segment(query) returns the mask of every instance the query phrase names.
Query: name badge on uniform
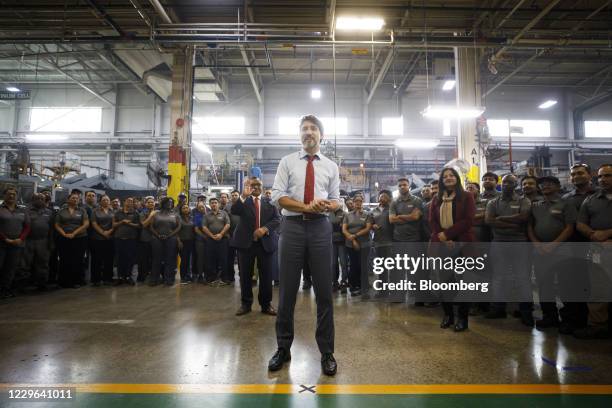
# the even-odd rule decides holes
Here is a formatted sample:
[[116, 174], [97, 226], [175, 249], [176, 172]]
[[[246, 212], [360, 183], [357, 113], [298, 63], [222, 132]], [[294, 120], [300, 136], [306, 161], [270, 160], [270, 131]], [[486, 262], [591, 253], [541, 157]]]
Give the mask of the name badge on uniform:
[[414, 209], [414, 205], [408, 205], [407, 208], [409, 210], [413, 210]]
[[551, 214], [558, 215], [562, 214], [562, 210], [556, 209], [552, 209], [550, 210]]
[[510, 208], [513, 209], [519, 209], [520, 207], [520, 205], [511, 205]]

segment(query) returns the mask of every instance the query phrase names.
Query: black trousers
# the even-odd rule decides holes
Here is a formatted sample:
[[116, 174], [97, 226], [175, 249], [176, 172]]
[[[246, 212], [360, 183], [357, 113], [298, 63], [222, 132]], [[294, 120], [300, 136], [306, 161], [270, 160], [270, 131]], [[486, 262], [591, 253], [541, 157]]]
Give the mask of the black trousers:
[[209, 238], [206, 242], [206, 256], [207, 266], [205, 272], [205, 277], [207, 282], [211, 282], [220, 279], [225, 281], [229, 281], [227, 269], [227, 253], [229, 245], [227, 237], [217, 241]]
[[61, 236], [57, 240], [58, 245], [59, 261], [59, 277], [58, 281], [61, 286], [70, 287], [78, 284], [82, 284], [82, 278], [84, 265], [83, 261], [87, 247], [87, 237], [69, 239]]
[[152, 243], [153, 260], [151, 278], [150, 277], [151, 283], [159, 283], [159, 281], [162, 276], [165, 283], [169, 285], [174, 284], [176, 271], [177, 253], [177, 240], [175, 236], [162, 240], [154, 238]]
[[[228, 252], [227, 263], [227, 277], [229, 281], [234, 282], [235, 280], [235, 263], [238, 252], [237, 248], [233, 247], [229, 244], [227, 254]], [[238, 266], [240, 271], [240, 261], [238, 261]]]
[[152, 269], [153, 257], [152, 250], [151, 241], [138, 241], [138, 274], [137, 280], [140, 282], [144, 282], [151, 273]]
[[118, 277], [121, 279], [131, 278], [132, 269], [136, 262], [137, 240], [133, 239], [115, 239], [115, 247], [117, 255], [117, 263]]
[[194, 252], [195, 245], [193, 240], [183, 240], [182, 243], [182, 247], [179, 252], [180, 260], [180, 276], [181, 282], [189, 281], [192, 280], [192, 256]]
[[0, 243], [0, 288], [6, 289], [10, 289], [16, 272], [21, 260], [21, 258], [24, 248], [10, 245], [4, 243]]
[[239, 249], [240, 276], [241, 294], [241, 304], [249, 310], [253, 302], [252, 281], [252, 272], [256, 260], [259, 273], [259, 287], [258, 300], [262, 310], [267, 308], [271, 305], [272, 297], [272, 292], [273, 254], [265, 252], [260, 240], [252, 244], [250, 248], [246, 249]]
[[369, 290], [368, 275], [368, 266], [367, 261], [370, 248], [369, 247], [357, 249], [350, 247], [346, 247], [350, 258], [349, 281], [350, 288], [354, 290], [360, 287], [364, 292]]
[[102, 281], [108, 282], [112, 281], [113, 275], [114, 243], [114, 239], [108, 239], [104, 240], [94, 240], [90, 241], [91, 263], [91, 283], [98, 283]]
[[334, 334], [332, 282], [333, 277], [332, 266], [332, 227], [327, 217], [314, 220], [305, 220], [284, 218], [281, 224], [279, 246], [280, 281], [279, 302], [276, 324], [277, 343], [279, 348], [290, 350], [294, 337], [294, 311], [301, 275], [305, 262], [309, 265], [312, 276], [312, 280], [317, 306], [317, 326], [315, 336], [320, 353], [334, 353]]

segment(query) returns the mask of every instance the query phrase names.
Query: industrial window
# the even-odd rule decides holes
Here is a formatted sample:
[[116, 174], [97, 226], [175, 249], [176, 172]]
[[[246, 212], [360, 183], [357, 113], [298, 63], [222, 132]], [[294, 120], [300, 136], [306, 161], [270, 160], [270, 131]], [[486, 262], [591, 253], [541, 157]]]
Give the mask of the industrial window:
[[63, 107], [59, 108], [41, 107], [31, 108], [30, 123], [30, 132], [98, 132], [101, 130], [102, 116], [102, 108], [98, 107], [79, 108]]
[[550, 121], [544, 120], [516, 120], [494, 119], [488, 119], [487, 124], [490, 135], [494, 137], [507, 137], [509, 132], [511, 131], [511, 136], [516, 137], [550, 137]]
[[[330, 136], [337, 135], [341, 135], [343, 136], [348, 134], [348, 119], [345, 117], [335, 117], [335, 121], [333, 117], [321, 117], [320, 119], [324, 128], [324, 134]], [[299, 123], [300, 117], [279, 117], [278, 124], [278, 135], [295, 135], [299, 133]]]
[[238, 135], [245, 134], [245, 117], [229, 117], [205, 116], [203, 117], [194, 117], [193, 126], [193, 134], [218, 135]]
[[451, 136], [451, 123], [450, 119], [444, 119], [443, 122], [443, 136]]
[[612, 121], [585, 121], [585, 137], [590, 138], [612, 138]]
[[403, 117], [382, 117], [382, 135], [387, 136], [403, 136]]

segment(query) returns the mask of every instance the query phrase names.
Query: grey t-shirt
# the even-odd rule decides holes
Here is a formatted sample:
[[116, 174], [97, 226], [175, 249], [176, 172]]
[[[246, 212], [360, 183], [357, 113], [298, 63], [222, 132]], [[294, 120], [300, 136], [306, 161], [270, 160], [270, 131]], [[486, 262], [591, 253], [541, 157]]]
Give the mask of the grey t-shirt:
[[[95, 221], [102, 230], [107, 231], [112, 229], [112, 223], [114, 214], [110, 207], [106, 212], [101, 209], [103, 208], [97, 208], [92, 211], [92, 225]], [[94, 240], [106, 240], [106, 238], [98, 233], [94, 228], [94, 232], [92, 236]]]
[[585, 199], [580, 208], [578, 218], [578, 222], [588, 225], [591, 229], [600, 230], [612, 229], [612, 199], [608, 198], [604, 190], [599, 190], [594, 194]]
[[143, 210], [139, 215], [139, 222], [141, 226], [140, 235], [139, 241], [144, 242], [151, 242], [151, 241], [153, 237], [150, 227], [150, 223], [148, 227], [144, 227], [143, 223], [145, 222], [148, 217], [150, 212], [147, 210]]
[[555, 240], [567, 226], [576, 223], [577, 212], [572, 202], [558, 197], [550, 201], [543, 200], [532, 202], [531, 213], [534, 232], [539, 241], [546, 242], [550, 242]]
[[476, 200], [475, 205], [476, 210], [475, 212], [475, 216], [484, 216], [480, 219], [478, 224], [474, 223], [473, 229], [477, 242], [491, 242], [491, 230], [485, 223], [484, 217], [486, 210], [487, 204], [489, 200], [486, 199], [481, 196]]
[[50, 209], [46, 208], [39, 209], [31, 208], [28, 212], [30, 220], [30, 226], [31, 230], [29, 235], [28, 235], [27, 239], [32, 240], [37, 240], [48, 239], [53, 219], [53, 213]]
[[344, 244], [345, 239], [342, 233], [342, 229], [343, 219], [345, 215], [344, 211], [340, 208], [334, 212], [329, 212], [329, 220], [332, 225], [332, 243], [340, 243]]
[[168, 213], [158, 212], [154, 217], [152, 224], [155, 230], [158, 234], [167, 236], [173, 232], [177, 227], [180, 223], [179, 216], [172, 212]]
[[211, 211], [204, 215], [203, 220], [202, 226], [207, 227], [209, 231], [213, 234], [217, 234], [221, 232], [225, 225], [230, 224], [230, 219], [228, 214], [224, 211], [220, 210], [217, 214]]
[[[139, 227], [136, 227], [124, 224], [119, 224], [116, 228], [113, 234], [115, 239], [126, 240], [134, 240], [138, 239]], [[132, 211], [127, 213], [122, 210], [114, 213], [114, 218], [115, 222], [120, 222], [127, 219], [133, 224], [139, 224], [138, 212]]]
[[0, 206], [0, 233], [9, 239], [17, 239], [21, 234], [26, 224], [30, 223], [28, 212], [24, 208], [16, 207], [14, 211], [12, 211], [4, 204]]
[[230, 234], [234, 234], [233, 233], [240, 220], [240, 216], [239, 215], [235, 215], [231, 213], [232, 202], [229, 202], [222, 210], [226, 212], [230, 217]]
[[[364, 228], [369, 221], [369, 215], [364, 211], [358, 212], [352, 211], [344, 215], [343, 224], [348, 226], [346, 227], [351, 234], [355, 234]], [[369, 232], [368, 234], [360, 236], [357, 240], [362, 247], [366, 245], [369, 241]], [[345, 244], [348, 247], [352, 247], [352, 243], [346, 239]]]
[[186, 221], [185, 219], [181, 217], [180, 220], [181, 224], [181, 228], [178, 233], [178, 237], [183, 241], [193, 240], [195, 238], [194, 225], [193, 219], [190, 216]]
[[392, 242], [393, 238], [393, 225], [389, 221], [389, 208], [385, 208], [380, 206], [370, 211], [370, 222], [379, 226], [381, 228], [374, 230], [374, 234], [373, 241], [376, 246], [382, 244], [388, 244]]
[[[69, 207], [65, 206], [59, 211], [56, 216], [55, 223], [61, 227], [65, 233], [71, 233], [81, 226], [88, 218], [86, 210], [78, 206], [71, 214]], [[87, 236], [87, 231], [85, 230], [77, 235], [78, 239], [79, 238]]]
[[[421, 234], [422, 230], [422, 224], [423, 216], [419, 220], [402, 223], [398, 223], [394, 224], [393, 233], [393, 240], [401, 242], [418, 242], [422, 240]], [[415, 210], [420, 210], [422, 214], [424, 213], [423, 203], [421, 199], [412, 195], [408, 195], [405, 199], [401, 196], [394, 200], [390, 205], [389, 214], [394, 216], [401, 215], [410, 215]]]
[[[520, 213], [529, 214], [531, 210], [531, 204], [528, 198], [522, 198], [514, 193], [510, 200], [505, 200], [501, 195], [494, 199], [490, 200], [487, 204], [486, 213], [485, 217], [512, 216]], [[492, 228], [493, 234], [493, 241], [502, 242], [518, 242], [527, 240], [526, 226], [527, 222], [520, 224], [516, 224], [518, 228], [507, 229], [503, 228]]]

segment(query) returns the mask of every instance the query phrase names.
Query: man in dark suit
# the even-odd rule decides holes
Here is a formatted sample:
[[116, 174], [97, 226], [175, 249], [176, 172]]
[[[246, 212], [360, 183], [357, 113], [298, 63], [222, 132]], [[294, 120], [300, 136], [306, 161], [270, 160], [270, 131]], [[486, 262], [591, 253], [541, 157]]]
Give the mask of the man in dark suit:
[[241, 291], [241, 306], [235, 314], [239, 316], [249, 313], [253, 302], [252, 283], [252, 275], [254, 263], [256, 258], [259, 274], [259, 289], [258, 300], [261, 306], [262, 313], [275, 316], [277, 311], [271, 306], [272, 296], [272, 288], [273, 254], [278, 248], [278, 229], [280, 222], [280, 218], [277, 208], [267, 200], [262, 199], [262, 183], [258, 178], [254, 177], [245, 180], [241, 197], [231, 206], [231, 214], [241, 217], [232, 238], [231, 245], [238, 249]]

